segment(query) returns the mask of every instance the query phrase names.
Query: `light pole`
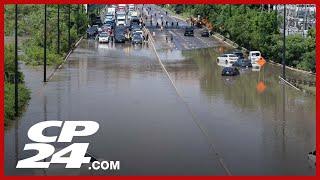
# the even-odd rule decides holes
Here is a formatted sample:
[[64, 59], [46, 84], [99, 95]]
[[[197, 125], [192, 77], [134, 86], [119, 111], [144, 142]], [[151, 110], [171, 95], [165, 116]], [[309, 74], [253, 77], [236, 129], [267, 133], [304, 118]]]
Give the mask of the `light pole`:
[[60, 54], [60, 6], [58, 3], [57, 11], [58, 15], [57, 13], [57, 54]]
[[284, 80], [286, 78], [285, 69], [285, 62], [286, 54], [285, 56], [286, 50], [286, 5], [284, 5], [284, 9], [283, 22], [283, 52], [282, 67], [283, 67], [282, 72], [282, 76]]
[[77, 37], [79, 34], [79, 16], [80, 10], [80, 6], [78, 3], [77, 10], [77, 18], [76, 22], [77, 24]]
[[19, 79], [18, 74], [18, 55], [17, 50], [18, 52], [18, 47], [17, 42], [18, 44], [17, 37], [17, 32], [18, 34], [17, 28], [18, 24], [17, 21], [18, 7], [16, 3], [15, 8], [15, 74], [14, 78], [15, 90], [15, 102], [14, 100], [15, 104], [14, 106], [15, 110], [15, 116], [19, 115], [18, 114], [18, 83]]
[[44, 78], [43, 80], [44, 82], [48, 81], [46, 79], [46, 69], [47, 61], [46, 48], [47, 38], [46, 36], [47, 32], [46, 34], [47, 28], [47, 5], [45, 4], [44, 10], [45, 8], [44, 15], [44, 72], [43, 70], [44, 74]]
[[70, 15], [71, 11], [70, 13], [71, 9], [71, 5], [69, 3], [68, 8], [68, 48], [70, 51], [71, 47], [71, 43], [70, 30], [71, 26], [70, 28], [71, 24], [71, 19]]
[[275, 30], [278, 30], [279, 26], [278, 28], [278, 9], [276, 8], [278, 8], [276, 4], [275, 7]]
[[[305, 5], [305, 17], [304, 30], [305, 30], [309, 29], [307, 28], [308, 26], [308, 18], [309, 10], [307, 9], [307, 5]], [[303, 30], [303, 32], [304, 32], [304, 31]]]

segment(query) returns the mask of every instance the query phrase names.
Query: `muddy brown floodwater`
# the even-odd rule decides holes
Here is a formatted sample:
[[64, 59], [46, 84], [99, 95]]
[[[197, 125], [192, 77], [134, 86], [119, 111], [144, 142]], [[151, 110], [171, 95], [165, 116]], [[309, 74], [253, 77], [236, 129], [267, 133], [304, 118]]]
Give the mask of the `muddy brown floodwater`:
[[[172, 50], [174, 51], [160, 50], [159, 54], [174, 83], [175, 88], [160, 65], [152, 49], [146, 45], [136, 47], [129, 44], [98, 44], [94, 41], [83, 40], [71, 55], [66, 63], [43, 88], [39, 85], [42, 80], [42, 72], [23, 67], [27, 84], [33, 91], [32, 98], [26, 111], [19, 121], [5, 131], [5, 175], [50, 175], [54, 174], [73, 175], [81, 174], [94, 175], [227, 175], [226, 166], [233, 175], [315, 175], [315, 169], [308, 166], [307, 153], [315, 148], [315, 97], [304, 94], [278, 82], [279, 69], [269, 64], [259, 72], [255, 72], [250, 69], [242, 70], [239, 77], [224, 77], [220, 76], [222, 68], [215, 61], [219, 51], [215, 48], [188, 51]], [[31, 142], [27, 136], [28, 129], [35, 123], [46, 120], [84, 120], [97, 121], [100, 125], [99, 131], [94, 136], [74, 138], [75, 142], [90, 142], [89, 152], [100, 159], [121, 161], [120, 171], [94, 171], [83, 168], [79, 170], [69, 170], [54, 166], [44, 170], [34, 169], [15, 169], [17, 160], [24, 159], [36, 153], [23, 150], [24, 145]], [[58, 134], [59, 130], [55, 128], [49, 128], [44, 133], [48, 135]], [[66, 144], [55, 143], [56, 148], [63, 148]], [[221, 159], [225, 167], [221, 165]]]

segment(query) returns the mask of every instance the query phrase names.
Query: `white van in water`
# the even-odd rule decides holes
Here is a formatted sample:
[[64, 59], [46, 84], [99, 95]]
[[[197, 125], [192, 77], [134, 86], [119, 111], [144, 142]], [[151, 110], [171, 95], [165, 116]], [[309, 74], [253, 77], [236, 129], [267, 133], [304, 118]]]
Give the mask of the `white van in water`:
[[113, 14], [114, 15], [116, 11], [116, 8], [114, 8], [110, 7], [112, 8], [107, 8], [107, 13], [109, 14]]
[[261, 52], [259, 51], [250, 51], [249, 54], [248, 59], [252, 62], [250, 63], [255, 64], [258, 59], [259, 61], [259, 59], [261, 56]]
[[129, 3], [128, 8], [129, 13], [130, 11], [134, 11], [135, 9], [135, 5], [134, 4], [130, 4]]
[[117, 26], [122, 25], [126, 26], [126, 16], [123, 14], [118, 14], [117, 17], [117, 23], [116, 24]]
[[139, 15], [137, 11], [132, 11], [130, 14], [130, 18], [132, 19], [137, 18], [139, 18]]

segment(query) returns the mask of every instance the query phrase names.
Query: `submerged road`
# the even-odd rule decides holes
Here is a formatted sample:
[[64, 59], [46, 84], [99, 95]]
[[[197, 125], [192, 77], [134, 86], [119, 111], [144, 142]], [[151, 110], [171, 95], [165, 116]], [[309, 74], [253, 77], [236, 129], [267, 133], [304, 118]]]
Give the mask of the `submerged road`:
[[[133, 46], [129, 44], [99, 44], [92, 40], [83, 40], [62, 67], [44, 87], [40, 86], [42, 71], [23, 67], [27, 84], [33, 91], [30, 103], [21, 119], [5, 130], [5, 175], [12, 175], [68, 175], [72, 174], [95, 175], [229, 175], [315, 175], [315, 170], [308, 165], [306, 154], [315, 148], [315, 98], [279, 83], [280, 68], [269, 64], [258, 72], [243, 68], [239, 77], [220, 77], [222, 67], [216, 63], [216, 57], [230, 48], [213, 38], [204, 38], [208, 45], [197, 43], [193, 45], [203, 49], [187, 50], [193, 47], [187, 42], [197, 42], [197, 35], [186, 40], [181, 36], [182, 30], [171, 30], [176, 34], [174, 42], [166, 42], [163, 36], [166, 32], [157, 32], [155, 39], [157, 53], [164, 68], [160, 64], [151, 45]], [[79, 170], [66, 170], [60, 167], [43, 170], [15, 169], [17, 160], [32, 156], [33, 152], [23, 151], [24, 144], [32, 142], [27, 138], [28, 129], [35, 123], [46, 120], [86, 120], [95, 121], [100, 124], [100, 129], [95, 135], [83, 138], [76, 138], [74, 142], [90, 142], [89, 152], [100, 159], [109, 160], [118, 160], [122, 163], [120, 171], [91, 171], [86, 168]], [[54, 128], [43, 133], [53, 135], [60, 131]], [[300, 76], [294, 72], [288, 71], [288, 75]], [[62, 148], [65, 144], [54, 144]]]

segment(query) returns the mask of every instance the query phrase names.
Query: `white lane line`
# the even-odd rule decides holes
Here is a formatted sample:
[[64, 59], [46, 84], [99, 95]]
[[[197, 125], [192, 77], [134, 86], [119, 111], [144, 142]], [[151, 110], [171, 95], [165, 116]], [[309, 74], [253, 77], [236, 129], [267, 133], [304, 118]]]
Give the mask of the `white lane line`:
[[207, 141], [210, 146], [210, 151], [211, 151], [218, 157], [219, 161], [220, 164], [227, 174], [231, 176], [232, 175], [231, 172], [226, 165], [221, 155], [217, 152], [215, 147], [212, 141], [209, 136], [209, 134], [207, 131], [200, 123], [196, 118], [195, 114], [192, 110], [191, 108], [180, 93], [174, 82], [171, 77], [169, 73], [162, 62], [158, 53], [155, 47], [154, 41], [152, 36], [149, 37], [151, 37], [149, 40], [151, 43], [154, 51], [161, 66], [171, 83], [175, 90], [175, 91], [190, 113], [193, 121], [196, 125], [201, 131], [204, 135]]

